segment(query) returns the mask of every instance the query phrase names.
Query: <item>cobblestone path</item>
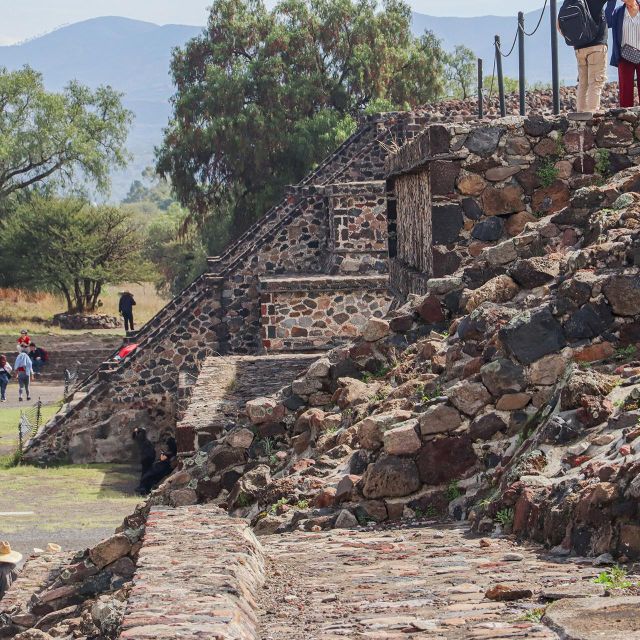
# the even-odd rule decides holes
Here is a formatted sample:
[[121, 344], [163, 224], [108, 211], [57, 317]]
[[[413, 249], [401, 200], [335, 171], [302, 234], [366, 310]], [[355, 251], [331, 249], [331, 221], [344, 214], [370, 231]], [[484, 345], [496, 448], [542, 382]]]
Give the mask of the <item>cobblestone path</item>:
[[[598, 571], [587, 561], [583, 564], [573, 561], [545, 558], [533, 547], [518, 546], [506, 539], [492, 540], [487, 548], [463, 526], [403, 528], [372, 532], [335, 531], [319, 534], [299, 533], [261, 538], [267, 558], [267, 581], [260, 600], [260, 640], [357, 640], [361, 639], [410, 640], [478, 640], [522, 638], [544, 640], [560, 637], [541, 624], [525, 620], [525, 614], [541, 606], [539, 599], [544, 590], [577, 591], [586, 594], [598, 589], [591, 581]], [[516, 602], [497, 602], [485, 598], [485, 591], [499, 583], [531, 589], [532, 596]]]

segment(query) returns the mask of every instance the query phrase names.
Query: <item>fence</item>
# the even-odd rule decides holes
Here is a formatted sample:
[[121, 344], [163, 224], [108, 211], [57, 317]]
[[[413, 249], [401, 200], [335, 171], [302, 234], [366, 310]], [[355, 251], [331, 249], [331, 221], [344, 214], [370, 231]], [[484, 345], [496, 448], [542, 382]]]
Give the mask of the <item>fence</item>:
[[[559, 72], [558, 63], [557, 0], [545, 0], [537, 25], [531, 32], [527, 32], [525, 28], [524, 12], [518, 12], [517, 26], [511, 47], [507, 53], [503, 52], [499, 34], [494, 36], [494, 61], [489, 99], [493, 96], [493, 86], [497, 76], [500, 111], [501, 116], [506, 116], [506, 107], [502, 61], [513, 54], [517, 44], [518, 45], [519, 71], [519, 109], [520, 115], [526, 115], [526, 72], [525, 49], [525, 38], [533, 36], [541, 26], [545, 13], [549, 7], [550, 24], [553, 113], [557, 115], [560, 111]], [[478, 115], [480, 119], [484, 116], [483, 59], [478, 59]]]
[[25, 443], [35, 435], [43, 424], [42, 403], [40, 397], [33, 407], [21, 410], [18, 427], [18, 444], [17, 459], [19, 462], [22, 458]]

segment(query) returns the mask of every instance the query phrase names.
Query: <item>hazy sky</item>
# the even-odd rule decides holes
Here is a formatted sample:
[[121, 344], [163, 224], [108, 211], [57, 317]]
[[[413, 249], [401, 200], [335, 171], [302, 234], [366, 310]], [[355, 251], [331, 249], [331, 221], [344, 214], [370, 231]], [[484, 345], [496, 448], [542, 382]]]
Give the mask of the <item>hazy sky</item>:
[[[123, 16], [162, 24], [171, 23], [198, 25], [205, 23], [207, 6], [211, 4], [211, 0], [53, 0], [0, 0], [0, 44], [9, 44], [42, 34], [62, 25], [101, 16]], [[519, 0], [516, 6], [503, 0], [459, 0], [455, 3], [438, 0], [409, 0], [409, 4], [418, 12], [443, 16], [452, 15], [465, 16], [488, 15], [515, 15], [518, 10], [529, 11], [543, 6], [543, 0]], [[269, 0], [267, 4], [273, 4], [276, 0]]]

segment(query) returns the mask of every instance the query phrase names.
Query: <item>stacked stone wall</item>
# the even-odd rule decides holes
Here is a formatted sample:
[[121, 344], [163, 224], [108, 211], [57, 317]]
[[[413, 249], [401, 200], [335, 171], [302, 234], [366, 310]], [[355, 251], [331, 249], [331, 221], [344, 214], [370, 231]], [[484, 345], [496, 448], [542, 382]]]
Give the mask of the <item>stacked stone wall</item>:
[[302, 350], [328, 348], [345, 342], [360, 334], [368, 319], [375, 317], [380, 318], [386, 315], [392, 300], [388, 290], [388, 280], [386, 276], [345, 276], [333, 278], [319, 276], [314, 278], [271, 278], [262, 280], [262, 327], [263, 345], [268, 351]]
[[[638, 162], [640, 147], [639, 113], [633, 111], [612, 111], [583, 120], [563, 116], [547, 118], [537, 117], [508, 117], [483, 125], [463, 123], [430, 126], [397, 153], [389, 157], [386, 164], [388, 183], [392, 196], [389, 200], [389, 215], [397, 220], [398, 250], [390, 266], [392, 288], [401, 295], [426, 292], [427, 279], [453, 274], [467, 265], [484, 249], [519, 234], [527, 223], [566, 207], [572, 193], [581, 188], [595, 184], [607, 177]], [[503, 271], [504, 256], [496, 255], [490, 261], [490, 273], [467, 272], [468, 286], [474, 288]], [[432, 233], [431, 261], [421, 239], [428, 236], [428, 225]], [[568, 232], [564, 246], [572, 246], [577, 239]], [[425, 195], [431, 189], [431, 209]]]

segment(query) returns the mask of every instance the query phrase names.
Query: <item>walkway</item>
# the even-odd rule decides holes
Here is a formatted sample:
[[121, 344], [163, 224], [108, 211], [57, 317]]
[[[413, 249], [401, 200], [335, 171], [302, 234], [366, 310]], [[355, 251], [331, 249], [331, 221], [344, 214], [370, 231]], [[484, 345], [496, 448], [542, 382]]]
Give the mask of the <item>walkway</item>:
[[[435, 523], [364, 531], [342, 530], [314, 533], [295, 533], [256, 539], [243, 520], [233, 519], [214, 507], [200, 505], [177, 508], [155, 507], [151, 512], [123, 628], [122, 639], [214, 638], [221, 640], [556, 640], [560, 637], [540, 622], [542, 596], [552, 598], [575, 595], [603, 595], [604, 589], [592, 581], [599, 571], [589, 560], [550, 558], [533, 546], [520, 546], [508, 539], [482, 539], [470, 534], [466, 525]], [[504, 585], [505, 597], [514, 596], [516, 601], [503, 601], [486, 598], [485, 593], [499, 584]]]

